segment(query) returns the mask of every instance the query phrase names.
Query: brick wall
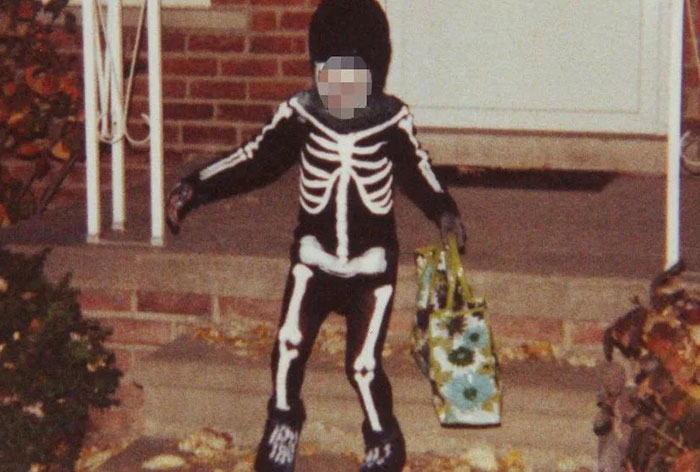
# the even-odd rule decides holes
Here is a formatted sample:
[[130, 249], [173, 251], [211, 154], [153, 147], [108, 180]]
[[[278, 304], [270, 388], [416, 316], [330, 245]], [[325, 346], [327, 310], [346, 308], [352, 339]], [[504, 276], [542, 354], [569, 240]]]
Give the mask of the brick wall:
[[[163, 64], [165, 140], [171, 161], [181, 156], [205, 156], [230, 149], [253, 135], [272, 114], [275, 107], [280, 101], [310, 85], [306, 38], [309, 20], [318, 0], [215, 0], [215, 9], [239, 12], [246, 16], [246, 26], [241, 29], [170, 28], [165, 25], [163, 35]], [[134, 111], [136, 116], [147, 109], [146, 74], [137, 79], [134, 97]], [[138, 126], [138, 120], [133, 120], [132, 125]]]

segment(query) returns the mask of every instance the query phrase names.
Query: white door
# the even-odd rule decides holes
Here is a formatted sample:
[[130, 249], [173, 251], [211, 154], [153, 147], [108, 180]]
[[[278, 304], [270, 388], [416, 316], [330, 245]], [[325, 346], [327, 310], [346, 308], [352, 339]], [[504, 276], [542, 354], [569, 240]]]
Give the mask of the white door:
[[668, 0], [384, 0], [391, 27], [394, 53], [387, 90], [410, 104], [419, 125], [454, 128], [655, 134], [665, 134], [666, 66]]

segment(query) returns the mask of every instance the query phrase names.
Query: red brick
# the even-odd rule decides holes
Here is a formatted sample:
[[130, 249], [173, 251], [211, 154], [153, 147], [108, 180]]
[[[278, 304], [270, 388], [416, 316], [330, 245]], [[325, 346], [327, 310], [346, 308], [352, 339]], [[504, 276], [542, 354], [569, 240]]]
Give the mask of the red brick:
[[700, 78], [699, 76], [700, 72], [696, 69], [695, 65], [694, 65], [684, 67], [683, 78], [683, 84], [684, 88], [696, 88], [700, 83]]
[[253, 12], [250, 23], [250, 29], [255, 32], [264, 32], [274, 30], [277, 28], [277, 16], [276, 12], [272, 11], [257, 11]]
[[[182, 79], [171, 79], [173, 78], [163, 80], [162, 85], [163, 96], [165, 99], [170, 98], [184, 98], [186, 94], [186, 81]], [[146, 77], [137, 77], [134, 81], [133, 95], [137, 97], [148, 97], [148, 82]]]
[[175, 103], [172, 102], [168, 103], [167, 102], [163, 104], [163, 111], [165, 119], [178, 120], [210, 120], [214, 114], [214, 107], [210, 104]]
[[111, 350], [115, 355], [115, 365], [122, 373], [124, 378], [128, 376], [133, 366], [132, 355], [132, 351], [127, 349], [117, 348], [112, 348]]
[[141, 97], [136, 97], [130, 102], [128, 112], [128, 118], [131, 120], [140, 120], [143, 113], [144, 114], [148, 115], [149, 109], [149, 103], [147, 99], [141, 99]]
[[588, 322], [584, 321], [580, 322], [572, 321], [570, 325], [572, 329], [572, 340], [574, 344], [585, 344], [589, 345], [593, 344], [602, 345], [603, 335], [606, 328], [605, 323], [593, 322]]
[[164, 31], [162, 35], [161, 41], [162, 45], [162, 50], [167, 53], [172, 52], [185, 52], [186, 35], [179, 32], [168, 31]]
[[236, 317], [243, 317], [268, 321], [277, 322], [280, 316], [281, 305], [279, 300], [261, 299], [234, 297], [219, 297], [219, 303], [221, 316], [223, 323], [227, 323]]
[[295, 47], [294, 38], [289, 36], [259, 36], [251, 39], [251, 44], [250, 53], [263, 53], [284, 54], [288, 54], [296, 52]]
[[130, 184], [148, 182], [150, 178], [150, 170], [142, 168], [127, 168], [126, 173], [125, 180]]
[[163, 58], [163, 75], [182, 76], [215, 76], [218, 72], [218, 65], [216, 59], [200, 58]]
[[131, 292], [117, 290], [95, 289], [84, 289], [80, 291], [79, 302], [83, 310], [131, 311]]
[[260, 132], [260, 127], [240, 127], [240, 138], [239, 142], [243, 143], [247, 142], [257, 136]]
[[309, 77], [312, 75], [310, 63], [309, 60], [303, 59], [294, 59], [282, 62], [282, 74], [286, 76]]
[[306, 36], [299, 36], [301, 37], [294, 38], [293, 41], [293, 52], [299, 54], [306, 54], [307, 52], [307, 40]]
[[190, 96], [194, 98], [221, 99], [241, 99], [245, 98], [246, 92], [246, 83], [238, 81], [216, 80], [197, 80], [190, 83]]
[[191, 52], [242, 52], [245, 47], [245, 38], [241, 36], [221, 35], [193, 35], [189, 36], [188, 49]]
[[282, 30], [304, 31], [308, 30], [312, 13], [308, 12], [286, 12], [282, 14], [280, 22], [280, 26]]
[[60, 188], [50, 201], [47, 207], [50, 210], [69, 207], [78, 202], [85, 200], [85, 190]]
[[217, 6], [237, 5], [244, 4], [248, 3], [249, 0], [212, 0], [212, 5], [216, 7]]
[[501, 316], [497, 314], [492, 314], [490, 318], [495, 337], [526, 341], [548, 341], [554, 344], [558, 344], [562, 342], [564, 338], [563, 322], [557, 319], [553, 319], [530, 317], [523, 317]]
[[211, 312], [211, 300], [209, 295], [186, 293], [166, 292], [144, 291], [139, 291], [137, 294], [137, 307], [139, 311], [144, 312], [174, 313], [179, 314], [206, 315]]
[[217, 107], [217, 118], [221, 119], [248, 122], [252, 122], [261, 123], [266, 121], [272, 116], [273, 110], [271, 106], [263, 105], [250, 105], [240, 104], [233, 105], [223, 104], [218, 106]]
[[187, 125], [183, 127], [183, 141], [188, 144], [205, 143], [209, 145], [214, 144], [223, 144], [231, 146], [235, 145], [238, 141], [238, 133], [235, 127], [212, 126], [196, 125]]
[[222, 75], [247, 76], [264, 76], [271, 77], [277, 75], [278, 69], [277, 61], [274, 59], [238, 59], [222, 62]]
[[[149, 128], [143, 120], [129, 120], [128, 124], [130, 135], [136, 139], [142, 139], [149, 135]], [[164, 141], [167, 143], [181, 142], [181, 138], [180, 127], [167, 122], [165, 122], [163, 129]]]
[[305, 82], [296, 81], [292, 82], [255, 82], [250, 84], [250, 97], [254, 99], [258, 99], [283, 100], [298, 92], [307, 88], [309, 84]]
[[171, 323], [163, 321], [151, 320], [144, 320], [121, 318], [100, 319], [101, 325], [112, 329], [112, 334], [106, 341], [113, 343], [129, 345], [153, 345], [157, 346], [166, 344], [172, 340], [172, 334]]

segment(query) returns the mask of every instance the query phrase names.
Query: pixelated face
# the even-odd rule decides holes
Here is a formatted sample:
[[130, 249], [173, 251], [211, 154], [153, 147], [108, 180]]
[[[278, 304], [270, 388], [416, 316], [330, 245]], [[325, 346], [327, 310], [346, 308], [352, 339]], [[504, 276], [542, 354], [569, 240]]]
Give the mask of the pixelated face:
[[332, 56], [324, 63], [316, 63], [316, 84], [321, 100], [332, 115], [338, 118], [347, 119], [355, 117], [357, 110], [364, 109], [367, 105], [367, 98], [371, 93], [371, 74], [365, 62], [360, 57], [352, 56]]

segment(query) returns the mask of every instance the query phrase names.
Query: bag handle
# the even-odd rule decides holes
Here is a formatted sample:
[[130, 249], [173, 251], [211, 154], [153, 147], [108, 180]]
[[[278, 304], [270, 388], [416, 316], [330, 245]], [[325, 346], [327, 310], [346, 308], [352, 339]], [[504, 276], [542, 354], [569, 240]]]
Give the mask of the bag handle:
[[473, 303], [476, 301], [473, 295], [472, 290], [466, 279], [464, 268], [462, 264], [458, 246], [456, 236], [450, 235], [448, 239], [445, 264], [446, 262], [448, 289], [446, 303], [446, 308], [452, 311], [454, 304], [454, 300], [458, 284], [462, 291], [462, 295], [467, 303]]

